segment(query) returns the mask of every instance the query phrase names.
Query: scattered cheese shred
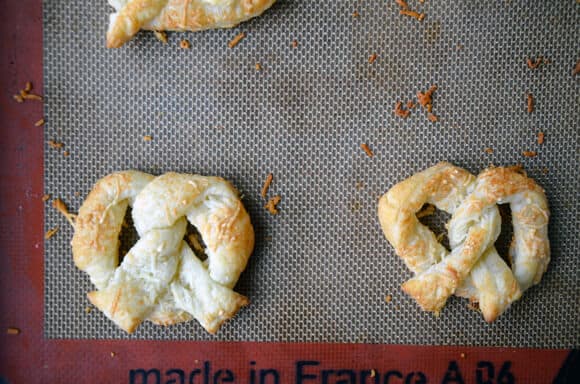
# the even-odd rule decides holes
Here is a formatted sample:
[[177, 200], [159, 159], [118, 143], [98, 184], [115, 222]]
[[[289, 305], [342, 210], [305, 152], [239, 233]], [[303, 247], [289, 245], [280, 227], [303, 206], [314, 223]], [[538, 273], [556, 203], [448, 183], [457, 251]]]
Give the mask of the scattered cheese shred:
[[230, 48], [233, 48], [240, 43], [240, 41], [246, 37], [246, 33], [245, 32], [241, 32], [233, 38], [228, 44], [229, 49]]
[[261, 192], [261, 196], [264, 198], [266, 198], [269, 187], [273, 180], [273, 174], [271, 173], [269, 173], [263, 185]]
[[374, 155], [373, 151], [370, 148], [366, 143], [362, 143], [360, 146], [367, 155], [367, 156], [372, 158]]
[[266, 209], [273, 215], [277, 215], [279, 212], [278, 208], [277, 210], [277, 206], [281, 201], [281, 197], [280, 195], [276, 195], [269, 200], [265, 206]]

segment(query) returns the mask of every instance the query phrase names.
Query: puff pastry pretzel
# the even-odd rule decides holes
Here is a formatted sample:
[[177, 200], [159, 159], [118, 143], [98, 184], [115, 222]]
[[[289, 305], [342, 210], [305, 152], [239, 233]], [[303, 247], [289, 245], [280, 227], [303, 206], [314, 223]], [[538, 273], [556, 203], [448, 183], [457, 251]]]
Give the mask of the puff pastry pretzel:
[[[485, 320], [491, 323], [500, 315], [531, 286], [539, 282], [549, 263], [550, 255], [547, 231], [549, 212], [544, 192], [534, 181], [510, 168], [491, 168], [481, 173], [477, 178], [466, 171], [447, 163], [440, 163], [424, 171], [420, 172], [392, 187], [379, 201], [378, 216], [385, 236], [415, 276], [403, 284], [402, 289], [415, 299], [424, 310], [439, 313], [452, 293], [478, 303]], [[416, 214], [426, 202], [453, 215], [447, 226], [451, 252], [447, 251], [437, 240], [434, 234], [417, 220]], [[510, 203], [513, 218], [514, 236], [509, 253], [511, 268], [499, 256], [493, 245], [500, 232], [501, 220], [497, 207], [497, 203]]]
[[[89, 300], [121, 328], [131, 334], [143, 320], [149, 320], [157, 324], [168, 325], [190, 320], [193, 316], [209, 333], [215, 333], [226, 320], [232, 318], [241, 307], [248, 304], [248, 299], [232, 290], [246, 264], [254, 246], [254, 232], [248, 215], [238, 197], [237, 191], [225, 180], [215, 177], [170, 173], [156, 177], [137, 171], [127, 171], [111, 174], [98, 181], [80, 209], [76, 222], [72, 245], [74, 262], [78, 268], [88, 273], [97, 290], [88, 294]], [[118, 266], [119, 233], [128, 206], [132, 206], [133, 220], [140, 238]], [[205, 242], [208, 259], [204, 262], [199, 260], [183, 239], [186, 232], [187, 219], [197, 228]]]
[[242, 22], [259, 15], [269, 8], [276, 0], [109, 0], [110, 5], [117, 11], [110, 15], [109, 26], [107, 34], [107, 48], [118, 48], [133, 37], [140, 29], [161, 31], [165, 30], [182, 31], [198, 31], [208, 29], [233, 27]]

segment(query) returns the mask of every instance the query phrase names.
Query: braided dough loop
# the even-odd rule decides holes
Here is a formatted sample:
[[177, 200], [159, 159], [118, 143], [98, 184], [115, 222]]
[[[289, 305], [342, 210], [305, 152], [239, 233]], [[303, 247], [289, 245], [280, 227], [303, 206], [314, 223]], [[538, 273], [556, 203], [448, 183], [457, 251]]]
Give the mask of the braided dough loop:
[[99, 289], [104, 288], [119, 264], [119, 235], [128, 205], [132, 205], [138, 193], [150, 182], [155, 178], [151, 175], [136, 171], [127, 171], [110, 174], [97, 182], [81, 207], [75, 222], [75, 232], [71, 243], [75, 265], [81, 270], [89, 274], [91, 282]]
[[[379, 201], [379, 219], [385, 235], [397, 253], [416, 275], [403, 285], [403, 290], [414, 298], [424, 310], [439, 312], [452, 293], [479, 303], [480, 309], [486, 321], [492, 322], [516, 300], [529, 285], [520, 276], [536, 272], [534, 281], [538, 282], [549, 261], [549, 246], [547, 240], [547, 204], [542, 190], [531, 180], [507, 168], [495, 168], [482, 173], [477, 179], [466, 171], [447, 163], [440, 163], [394, 186]], [[492, 247], [501, 229], [500, 217], [495, 203], [513, 201], [515, 238], [510, 253], [512, 260], [511, 270]], [[438, 208], [453, 215], [448, 227], [451, 249], [450, 253], [439, 243], [432, 232], [418, 221], [416, 214], [426, 202], [433, 204]], [[531, 257], [533, 247], [542, 250]], [[486, 196], [487, 200], [475, 199], [481, 195]], [[527, 195], [524, 200], [516, 191]], [[524, 227], [521, 221], [533, 223]], [[527, 246], [519, 245], [522, 238]]]
[[[196, 318], [208, 332], [215, 334], [224, 321], [233, 317], [241, 307], [248, 304], [249, 300], [231, 289], [245, 267], [254, 245], [254, 232], [248, 216], [234, 188], [222, 178], [171, 173], [156, 177], [134, 171], [111, 174], [98, 182], [81, 208], [73, 240], [73, 255], [77, 266], [90, 275], [92, 281], [96, 281], [98, 290], [88, 293], [89, 300], [120, 327], [131, 334], [143, 320], [149, 320], [157, 324], [168, 325]], [[140, 238], [127, 254], [118, 268], [118, 236], [128, 204], [133, 207], [133, 219]], [[199, 231], [208, 246], [207, 252], [208, 258], [205, 263], [199, 260], [183, 239], [186, 232], [186, 214]], [[212, 271], [217, 280], [212, 279], [208, 266]], [[225, 266], [220, 263], [232, 263]]]
[[109, 4], [118, 12], [110, 15], [109, 28], [107, 34], [107, 48], [118, 48], [133, 37], [140, 29], [161, 31], [165, 30], [182, 31], [197, 31], [218, 28], [230, 28], [259, 15], [269, 8], [276, 0], [109, 0]]

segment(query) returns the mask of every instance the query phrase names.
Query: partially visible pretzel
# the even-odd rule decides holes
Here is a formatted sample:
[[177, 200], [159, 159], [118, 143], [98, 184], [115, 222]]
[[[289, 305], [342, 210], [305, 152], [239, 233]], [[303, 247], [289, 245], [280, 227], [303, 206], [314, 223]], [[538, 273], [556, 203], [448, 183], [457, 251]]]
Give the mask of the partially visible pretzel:
[[[248, 299], [231, 290], [246, 265], [254, 245], [254, 232], [248, 215], [238, 197], [237, 191], [222, 178], [170, 173], [156, 177], [136, 171], [127, 171], [112, 174], [98, 181], [79, 211], [72, 243], [74, 261], [78, 268], [88, 273], [97, 290], [88, 294], [89, 300], [125, 331], [132, 333], [143, 320], [150, 320], [157, 324], [168, 325], [196, 318], [208, 332], [215, 334], [225, 320], [232, 318], [241, 307], [248, 304]], [[118, 266], [118, 238], [127, 207], [132, 206], [133, 220], [140, 238]], [[185, 217], [197, 228], [207, 246], [206, 253], [208, 257], [205, 263], [199, 260], [184, 240], [187, 222]]]
[[[549, 212], [543, 190], [532, 180], [510, 168], [492, 168], [485, 171], [476, 178], [464, 170], [447, 163], [440, 163], [394, 186], [380, 199], [378, 210], [380, 223], [387, 238], [415, 276], [403, 284], [403, 290], [414, 298], [424, 310], [438, 313], [452, 293], [467, 298], [478, 303], [486, 321], [493, 321], [530, 286], [540, 281], [549, 261], [549, 245], [547, 235], [547, 228]], [[452, 214], [448, 227], [451, 251], [447, 251], [437, 240], [432, 232], [418, 221], [416, 214], [425, 203], [433, 203], [437, 208]], [[496, 203], [510, 202], [514, 223], [514, 239], [510, 250], [511, 270], [499, 256], [493, 246], [500, 232], [501, 222]]]
[[242, 22], [259, 15], [271, 6], [275, 0], [109, 0], [108, 2], [117, 12], [110, 15], [110, 21], [107, 36], [107, 47], [116, 48], [121, 46], [130, 39], [141, 29], [160, 31], [170, 30], [185, 31], [183, 30], [196, 31], [214, 28], [228, 28], [233, 27]]

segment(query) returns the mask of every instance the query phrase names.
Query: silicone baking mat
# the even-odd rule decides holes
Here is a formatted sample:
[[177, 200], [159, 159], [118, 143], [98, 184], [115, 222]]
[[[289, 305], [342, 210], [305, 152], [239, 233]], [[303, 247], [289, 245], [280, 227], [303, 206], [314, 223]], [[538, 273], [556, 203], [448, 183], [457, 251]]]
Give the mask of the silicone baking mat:
[[[254, 254], [236, 289], [252, 301], [215, 336], [209, 336], [195, 321], [165, 328], [145, 323], [132, 335], [126, 335], [96, 310], [86, 314], [86, 293], [93, 289], [86, 275], [74, 267], [69, 243], [73, 232], [62, 216], [47, 204], [45, 229], [61, 228], [45, 245], [45, 337], [54, 338], [209, 339], [267, 341], [302, 341], [567, 347], [579, 345], [578, 229], [580, 78], [571, 73], [580, 54], [580, 5], [575, 1], [409, 1], [410, 7], [426, 14], [423, 22], [399, 14], [399, 7], [392, 1], [279, 1], [261, 17], [230, 30], [169, 34], [169, 44], [163, 44], [150, 32], [142, 32], [119, 50], [107, 50], [104, 41], [110, 7], [104, 2], [44, 2], [44, 66], [46, 106], [45, 189], [53, 198], [60, 197], [75, 212], [97, 179], [116, 170], [137, 169], [157, 174], [170, 170], [224, 176], [240, 189], [256, 230], [257, 241]], [[486, 324], [479, 313], [467, 309], [465, 300], [452, 297], [439, 318], [423, 312], [398, 287], [411, 275], [382, 235], [376, 215], [377, 198], [393, 184], [443, 159], [476, 173], [490, 164], [509, 165], [520, 163], [546, 189], [552, 212], [550, 227], [552, 261], [543, 280], [493, 324]], [[393, 115], [395, 102], [415, 99], [415, 93], [436, 83], [433, 108], [440, 121], [432, 124], [418, 107], [406, 120]], [[260, 189], [268, 172], [275, 174], [270, 194], [281, 194], [280, 215], [272, 216], [264, 209]], [[248, 36], [230, 50], [226, 43], [242, 30]], [[537, 69], [529, 69], [525, 59], [546, 58]], [[534, 94], [535, 110], [528, 114], [526, 93]], [[375, 154], [371, 159], [360, 148], [366, 142]], [[192, 49], [179, 49], [180, 39], [189, 39]], [[65, 144], [61, 150], [50, 147], [49, 139]], [[545, 143], [538, 146], [535, 135], [545, 132]], [[525, 158], [521, 151], [537, 151], [537, 157]]]

